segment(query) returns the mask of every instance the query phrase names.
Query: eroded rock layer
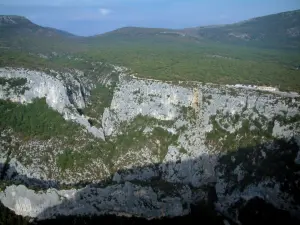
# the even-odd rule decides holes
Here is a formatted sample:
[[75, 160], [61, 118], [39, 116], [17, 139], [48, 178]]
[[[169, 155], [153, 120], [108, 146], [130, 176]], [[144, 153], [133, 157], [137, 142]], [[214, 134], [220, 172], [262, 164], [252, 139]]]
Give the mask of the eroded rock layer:
[[[109, 213], [120, 215], [144, 217], [148, 219], [186, 215], [190, 212], [190, 205], [208, 199], [208, 187], [214, 189], [216, 197], [214, 201], [216, 210], [239, 223], [239, 208], [251, 199], [259, 198], [279, 209], [286, 210], [293, 216], [299, 217], [300, 205], [299, 187], [300, 183], [299, 165], [300, 127], [300, 98], [298, 94], [281, 92], [276, 89], [252, 88], [241, 86], [229, 86], [188, 82], [165, 82], [153, 80], [140, 79], [128, 74], [125, 69], [112, 66], [110, 72], [97, 81], [80, 71], [65, 73], [52, 72], [48, 74], [30, 70], [6, 68], [0, 70], [0, 82], [1, 113], [10, 118], [1, 124], [0, 148], [1, 178], [4, 184], [0, 199], [3, 204], [20, 215], [41, 219], [52, 218], [59, 215], [100, 215]], [[20, 128], [9, 122], [12, 117], [8, 109], [21, 113], [12, 116], [23, 126], [21, 114], [29, 117], [31, 132], [24, 134]], [[59, 118], [48, 125], [49, 130], [36, 133], [46, 122], [37, 115], [50, 115]], [[34, 110], [41, 112], [33, 114]], [[31, 118], [32, 114], [38, 118]]]

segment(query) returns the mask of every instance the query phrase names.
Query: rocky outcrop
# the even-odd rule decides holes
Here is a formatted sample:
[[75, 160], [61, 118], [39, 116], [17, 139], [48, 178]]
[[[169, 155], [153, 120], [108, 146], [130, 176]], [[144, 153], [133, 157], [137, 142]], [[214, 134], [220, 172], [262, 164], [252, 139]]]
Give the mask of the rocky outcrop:
[[19, 215], [26, 215], [30, 217], [41, 219], [46, 219], [53, 218], [59, 214], [65, 216], [73, 215], [74, 216], [87, 215], [91, 214], [96, 215], [113, 214], [121, 216], [127, 215], [131, 216], [151, 218], [170, 217], [182, 215], [189, 213], [189, 204], [191, 201], [191, 192], [188, 186], [184, 186], [180, 189], [177, 189], [177, 193], [173, 193], [172, 197], [167, 196], [163, 197], [163, 192], [159, 190], [155, 191], [150, 187], [144, 187], [127, 182], [123, 184], [114, 185], [104, 188], [95, 188], [87, 187], [83, 189], [59, 191], [54, 189], [50, 189], [45, 192], [40, 192], [36, 193], [22, 185], [18, 186], [9, 186], [0, 196], [3, 204], [14, 211]]
[[14, 102], [27, 103], [32, 102], [33, 99], [38, 98], [45, 98], [48, 105], [63, 115], [65, 119], [73, 121], [82, 125], [90, 132], [97, 137], [104, 139], [103, 130], [91, 126], [87, 118], [78, 114], [76, 110], [77, 108], [81, 109], [85, 107], [85, 99], [89, 94], [90, 86], [84, 87], [85, 83], [83, 75], [81, 71], [74, 71], [74, 74], [67, 73], [61, 74], [51, 70], [52, 75], [41, 72], [33, 71], [22, 69], [2, 69], [0, 71], [0, 78], [11, 79], [25, 79], [28, 81], [23, 85], [26, 89], [24, 93], [16, 92], [15, 89], [8, 89], [4, 86], [0, 86], [0, 98], [10, 100]]
[[[64, 75], [65, 78], [53, 77], [46, 74], [20, 70], [1, 70], [1, 77], [10, 78], [27, 78], [26, 90], [19, 95], [5, 91], [1, 98], [26, 103], [37, 97], [45, 97], [48, 105], [62, 114], [66, 118], [83, 125], [89, 131], [99, 137], [92, 129], [103, 133], [104, 142], [97, 138], [84, 136], [78, 145], [89, 142], [90, 146], [79, 147], [74, 145], [75, 152], [68, 153], [70, 158], [74, 160], [72, 167], [62, 170], [58, 165], [57, 160], [63, 152], [52, 151], [47, 161], [38, 160], [45, 157], [42, 145], [62, 146], [68, 140], [42, 142], [36, 145], [20, 142], [20, 147], [12, 152], [13, 156], [22, 151], [22, 158], [11, 160], [18, 173], [26, 177], [41, 179], [40, 173], [45, 183], [54, 178], [59, 183], [67, 183], [74, 186], [81, 182], [90, 182], [96, 185], [69, 190], [55, 190], [51, 185], [41, 192], [35, 193], [22, 186], [9, 186], [1, 193], [0, 198], [4, 205], [22, 215], [43, 219], [61, 215], [74, 215], [112, 213], [119, 215], [136, 216], [150, 218], [181, 216], [189, 213], [190, 204], [205, 199], [205, 187], [214, 187], [217, 198], [215, 202], [216, 210], [238, 222], [239, 207], [241, 203], [254, 198], [260, 198], [277, 208], [288, 211], [295, 216], [299, 216], [300, 203], [297, 191], [299, 179], [300, 96], [296, 93], [285, 93], [276, 89], [241, 86], [229, 86], [191, 82], [169, 82], [141, 79], [128, 75], [120, 68], [118, 80], [114, 89], [111, 103], [98, 118], [102, 119], [100, 129], [86, 124], [87, 118], [78, 114], [75, 109], [85, 107], [89, 88], [88, 81], [83, 81], [81, 75]], [[34, 153], [37, 162], [25, 165], [23, 160]], [[111, 77], [105, 76], [100, 82], [105, 85], [112, 83]], [[97, 186], [102, 178], [107, 181], [105, 187]], [[51, 173], [42, 173], [48, 168], [52, 168]], [[26, 171], [32, 171], [30, 177]], [[30, 205], [29, 211], [24, 205]], [[72, 197], [64, 197], [65, 193]]]
[[17, 24], [20, 20], [24, 22], [24, 21], [26, 22], [30, 22], [29, 20], [24, 17], [18, 16], [6, 15], [8, 16], [4, 15], [1, 15], [0, 18], [0, 26], [14, 25]]

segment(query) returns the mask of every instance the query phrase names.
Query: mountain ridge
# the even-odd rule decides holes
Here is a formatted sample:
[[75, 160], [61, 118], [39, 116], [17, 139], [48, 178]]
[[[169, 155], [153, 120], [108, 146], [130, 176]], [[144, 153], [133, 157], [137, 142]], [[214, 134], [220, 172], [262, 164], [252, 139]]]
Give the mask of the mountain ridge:
[[[1, 26], [1, 21], [12, 21], [15, 23], [9, 23], [9, 25], [13, 24], [16, 25], [20, 23], [23, 25], [28, 25], [32, 28], [47, 29], [51, 30], [50, 34], [55, 34], [70, 37], [76, 37], [84, 39], [121, 35], [126, 35], [130, 37], [135, 37], [134, 35], [142, 36], [149, 35], [162, 35], [162, 32], [167, 32], [164, 34], [177, 34], [182, 37], [191, 37], [199, 39], [205, 39], [232, 44], [239, 44], [251, 41], [264, 41], [267, 35], [268, 41], [269, 43], [271, 37], [270, 33], [274, 35], [274, 29], [264, 25], [261, 29], [256, 23], [262, 23], [266, 22], [276, 24], [275, 29], [286, 29], [286, 36], [281, 35], [280, 40], [275, 41], [270, 47], [274, 46], [275, 44], [287, 42], [294, 38], [292, 45], [286, 46], [287, 48], [300, 47], [300, 28], [298, 24], [300, 23], [300, 9], [298, 10], [289, 11], [256, 17], [230, 24], [222, 24], [220, 25], [216, 24], [205, 26], [189, 27], [181, 29], [163, 28], [141, 27], [131, 26], [123, 27], [107, 32], [85, 37], [73, 34], [59, 29], [44, 27], [34, 23], [25, 17], [13, 15], [0, 15], [0, 28]], [[290, 18], [294, 19], [287, 23], [285, 20]], [[268, 33], [263, 33], [267, 31]]]
[[263, 47], [274, 47], [282, 45], [286, 48], [300, 48], [300, 10], [294, 10], [296, 11], [291, 11], [268, 15], [260, 17], [251, 18], [251, 19], [231, 24], [229, 24], [219, 27], [200, 27], [193, 29], [188, 30], [194, 35], [225, 43], [236, 44], [244, 44], [252, 46]]
[[[72, 34], [72, 33], [62, 30], [50, 27], [42, 26], [32, 22], [31, 20], [24, 16], [14, 15], [0, 15], [0, 28], [5, 26], [9, 26], [26, 25], [30, 27], [28, 28], [37, 29], [48, 29], [54, 31], [52, 32], [56, 31], [61, 34], [64, 34], [70, 36], [76, 36], [80, 37], [80, 36]], [[15, 27], [18, 28], [23, 28], [21, 27]]]
[[[84, 37], [89, 37], [98, 36], [116, 31], [117, 31], [130, 28], [130, 29], [134, 28], [141, 29], [153, 29], [166, 30], [179, 31], [183, 31], [187, 29], [209, 28], [222, 27], [232, 25], [236, 25], [245, 23], [250, 22], [256, 20], [263, 19], [267, 17], [276, 16], [288, 15], [295, 14], [300, 14], [300, 9], [296, 9], [298, 10], [294, 10], [286, 11], [258, 16], [236, 22], [224, 24], [213, 24], [201, 26], [190, 27], [180, 28], [180, 29], [164, 27], [156, 27], [136, 26], [130, 26], [120, 27], [113, 30], [102, 33], [86, 36]], [[33, 24], [43, 27], [37, 23], [33, 23], [31, 20], [24, 16], [16, 15], [0, 15], [0, 21], [2, 17], [7, 17], [23, 19], [28, 21], [32, 23]], [[82, 35], [77, 35], [67, 31], [64, 31], [74, 36], [83, 37]], [[45, 28], [51, 28], [57, 30], [63, 30], [55, 28], [49, 27], [44, 27]]]

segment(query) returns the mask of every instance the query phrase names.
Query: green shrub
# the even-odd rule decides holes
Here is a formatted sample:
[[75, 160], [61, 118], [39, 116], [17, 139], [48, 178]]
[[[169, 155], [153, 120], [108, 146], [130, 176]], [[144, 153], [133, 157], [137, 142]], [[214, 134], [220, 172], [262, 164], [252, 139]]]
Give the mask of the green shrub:
[[76, 124], [66, 120], [57, 112], [50, 108], [47, 104], [45, 99], [35, 99], [32, 103], [25, 105], [4, 100], [0, 100], [0, 127], [13, 128], [14, 131], [22, 135], [24, 138], [29, 137], [37, 137], [43, 139], [48, 139], [52, 137], [59, 136], [73, 136], [76, 131], [80, 130], [80, 126]]

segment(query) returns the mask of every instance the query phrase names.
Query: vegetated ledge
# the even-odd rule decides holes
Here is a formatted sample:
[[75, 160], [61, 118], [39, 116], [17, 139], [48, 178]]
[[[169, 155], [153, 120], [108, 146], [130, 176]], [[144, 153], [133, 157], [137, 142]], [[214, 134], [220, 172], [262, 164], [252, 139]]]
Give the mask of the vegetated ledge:
[[136, 73], [135, 74], [125, 75], [133, 79], [148, 81], [158, 82], [162, 82], [170, 84], [173, 84], [181, 86], [186, 86], [193, 87], [199, 85], [203, 85], [218, 86], [222, 86], [234, 89], [241, 89], [258, 91], [265, 92], [282, 95], [288, 97], [300, 97], [299, 93], [295, 91], [281, 91], [278, 87], [268, 86], [262, 86], [243, 84], [233, 84], [211, 83], [203, 82], [199, 81], [195, 81], [175, 80], [166, 80], [149, 78], [143, 77]]
[[[241, 163], [247, 165], [246, 170], [252, 174], [247, 174], [242, 182], [251, 182], [244, 185], [254, 185], [262, 181], [271, 177], [275, 177], [279, 182], [283, 182], [283, 186], [293, 192], [292, 195], [295, 195], [296, 204], [299, 204], [299, 194], [297, 194], [297, 187], [290, 189], [291, 185], [297, 181], [297, 175], [294, 173], [300, 169], [294, 165], [294, 160], [300, 148], [291, 142], [287, 142], [284, 140], [273, 140], [278, 143], [280, 148], [273, 151], [271, 156], [267, 154], [266, 160], [262, 160], [262, 163], [251, 169], [249, 162], [249, 156], [253, 156], [254, 161], [257, 161], [262, 145], [240, 150], [233, 153], [229, 153], [222, 158], [221, 162], [226, 171], [224, 175], [232, 182], [236, 182], [236, 189], [244, 189], [243, 185], [239, 185], [240, 181], [236, 180], [232, 174], [235, 166]], [[103, 215], [92, 215], [64, 216], [57, 216], [53, 219], [40, 221], [32, 220], [28, 218], [14, 217], [10, 210], [1, 210], [1, 218], [4, 222], [6, 218], [12, 218], [11, 221], [24, 221], [23, 225], [30, 221], [36, 224], [51, 224], [55, 223], [60, 224], [93, 224], [103, 222], [107, 222], [123, 224], [139, 224], [143, 223], [154, 224], [162, 224], [166, 222], [178, 221], [182, 224], [188, 222], [194, 223], [194, 220], [209, 224], [221, 224], [224, 219], [231, 221], [228, 217], [223, 215], [215, 210], [214, 204], [219, 201], [217, 192], [214, 187], [215, 183], [213, 181], [206, 191], [207, 196], [206, 201], [199, 202], [190, 206], [190, 214], [176, 218], [164, 218], [163, 213], [161, 219], [154, 219], [150, 221], [120, 212], [119, 216]], [[244, 199], [240, 196], [239, 200], [235, 202], [235, 206], [238, 211], [238, 219], [241, 224], [265, 223], [280, 224], [297, 224], [297, 220], [290, 216], [288, 212], [276, 208], [269, 203], [267, 198], [263, 200], [263, 197], [258, 196], [254, 193], [251, 199]], [[62, 206], [67, 206], [69, 201], [76, 206], [82, 207], [81, 203], [78, 199], [80, 193], [76, 193], [76, 196], [72, 199], [67, 199], [63, 201]], [[41, 213], [46, 215], [56, 209], [52, 207]], [[233, 163], [229, 163], [233, 156], [237, 160]], [[88, 186], [79, 192], [85, 192], [86, 188], [91, 188], [93, 185]], [[275, 164], [278, 168], [272, 173], [272, 169]], [[127, 171], [119, 171], [120, 174]], [[148, 185], [150, 185], [154, 182], [150, 181]], [[121, 217], [125, 215], [131, 218]], [[8, 220], [3, 224], [9, 224]], [[254, 178], [251, 171], [253, 171], [255, 176]], [[252, 177], [253, 181], [248, 179]]]

